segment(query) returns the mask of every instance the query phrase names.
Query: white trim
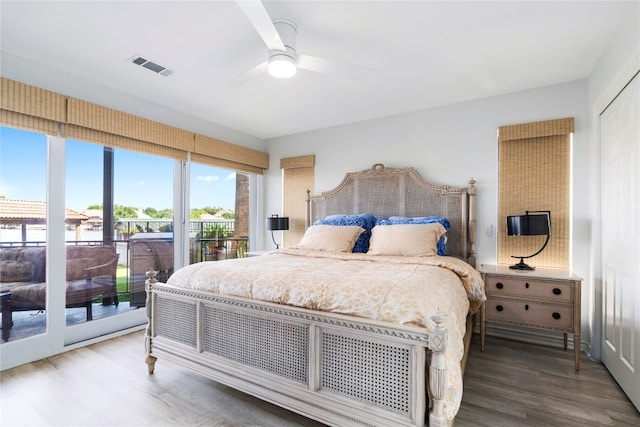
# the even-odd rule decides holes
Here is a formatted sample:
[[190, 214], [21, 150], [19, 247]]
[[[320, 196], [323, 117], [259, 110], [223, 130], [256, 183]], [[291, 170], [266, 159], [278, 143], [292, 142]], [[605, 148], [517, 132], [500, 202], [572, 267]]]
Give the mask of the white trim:
[[624, 65], [619, 73], [613, 78], [608, 86], [602, 94], [598, 98], [594, 105], [594, 112], [598, 117], [606, 108], [618, 95], [624, 88], [640, 70], [640, 56], [637, 56], [629, 60], [628, 64]]
[[46, 334], [50, 335], [51, 345], [54, 349], [64, 345], [66, 316], [65, 311], [65, 304], [66, 294], [64, 286], [54, 286], [66, 283], [65, 216], [65, 195], [66, 189], [65, 185], [66, 165], [66, 139], [47, 135], [47, 202], [46, 245], [47, 249], [46, 258]]
[[249, 239], [250, 246], [247, 250], [256, 251], [264, 249], [265, 245], [264, 240], [265, 229], [264, 220], [265, 216], [264, 187], [264, 175], [249, 174], [249, 195], [250, 199], [249, 208]]
[[[189, 174], [189, 163], [184, 161], [177, 160], [174, 162], [173, 199], [173, 220], [174, 270], [189, 264], [189, 241], [190, 231], [188, 226], [189, 222], [189, 199], [187, 189], [187, 185]], [[190, 153], [188, 153], [188, 158], [190, 158]]]

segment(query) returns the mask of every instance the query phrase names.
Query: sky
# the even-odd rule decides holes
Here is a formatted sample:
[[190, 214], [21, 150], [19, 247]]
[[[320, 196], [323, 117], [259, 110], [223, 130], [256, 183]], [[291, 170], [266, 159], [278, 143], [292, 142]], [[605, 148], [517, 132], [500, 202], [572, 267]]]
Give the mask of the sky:
[[[174, 160], [125, 150], [114, 149], [114, 204], [143, 208], [152, 207], [158, 210], [172, 208]], [[0, 127], [0, 195], [10, 199], [41, 201], [46, 200], [46, 135]], [[66, 146], [66, 207], [81, 212], [89, 206], [102, 204], [103, 146], [68, 140]], [[216, 207], [233, 210], [235, 202], [235, 171], [191, 163], [191, 208]]]

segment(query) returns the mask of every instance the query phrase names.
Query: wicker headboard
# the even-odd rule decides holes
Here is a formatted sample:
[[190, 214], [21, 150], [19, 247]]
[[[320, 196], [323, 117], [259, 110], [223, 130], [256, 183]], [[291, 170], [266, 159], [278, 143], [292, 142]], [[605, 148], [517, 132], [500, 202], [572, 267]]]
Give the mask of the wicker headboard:
[[476, 262], [475, 241], [476, 225], [475, 212], [475, 181], [471, 179], [468, 187], [453, 188], [446, 185], [434, 185], [425, 181], [414, 168], [388, 168], [381, 164], [374, 164], [370, 169], [347, 173], [341, 183], [335, 189], [316, 195], [307, 194], [307, 208], [306, 223], [307, 227], [315, 221], [334, 214], [351, 214], [370, 213], [379, 218], [386, 218], [392, 216], [440, 216], [448, 219], [452, 227], [447, 234], [447, 255], [462, 258], [474, 267]]

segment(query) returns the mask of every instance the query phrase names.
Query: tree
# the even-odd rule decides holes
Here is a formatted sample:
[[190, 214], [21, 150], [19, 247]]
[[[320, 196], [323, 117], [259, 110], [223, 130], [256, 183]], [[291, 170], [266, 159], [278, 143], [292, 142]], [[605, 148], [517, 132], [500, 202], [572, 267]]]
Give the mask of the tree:
[[172, 209], [166, 209], [158, 210], [152, 207], [148, 207], [143, 210], [144, 213], [152, 218], [159, 219], [169, 219], [173, 217], [173, 213]]
[[157, 211], [157, 217], [153, 217], [155, 218], [164, 219], [169, 219], [173, 218], [173, 213], [172, 209], [167, 209], [164, 209]]
[[126, 206], [120, 205], [114, 205], [114, 211], [113, 213], [114, 219], [131, 218], [138, 218], [137, 208], [133, 207]]

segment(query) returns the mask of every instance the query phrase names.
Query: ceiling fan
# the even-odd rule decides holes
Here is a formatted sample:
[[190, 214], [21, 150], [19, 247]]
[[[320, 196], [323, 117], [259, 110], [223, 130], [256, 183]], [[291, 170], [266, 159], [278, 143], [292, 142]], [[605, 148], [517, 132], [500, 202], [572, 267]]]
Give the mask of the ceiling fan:
[[261, 0], [237, 0], [236, 3], [268, 47], [268, 59], [244, 73], [227, 82], [226, 86], [237, 88], [256, 76], [266, 72], [276, 77], [285, 78], [293, 77], [298, 69], [301, 69], [334, 75], [358, 81], [362, 80], [373, 71], [369, 68], [304, 54], [297, 54], [296, 45], [297, 25], [292, 21], [284, 18], [272, 19], [268, 14]]

